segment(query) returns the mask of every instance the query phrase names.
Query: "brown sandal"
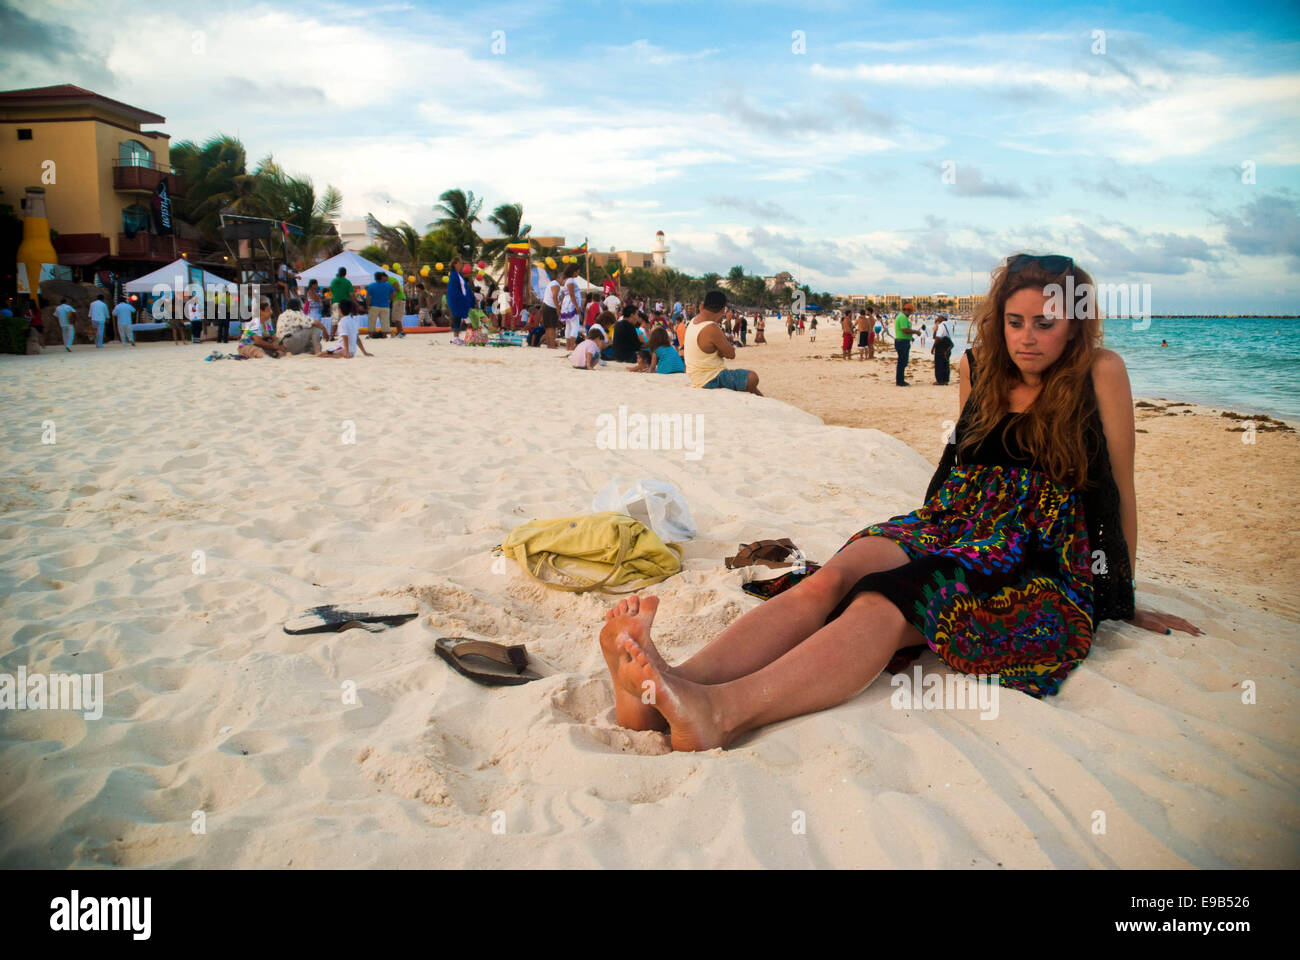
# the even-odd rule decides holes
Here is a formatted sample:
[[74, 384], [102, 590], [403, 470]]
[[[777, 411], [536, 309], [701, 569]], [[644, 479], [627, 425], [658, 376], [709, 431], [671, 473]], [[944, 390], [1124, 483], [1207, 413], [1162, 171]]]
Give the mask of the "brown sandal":
[[803, 554], [789, 538], [782, 538], [778, 540], [766, 539], [747, 544], [740, 544], [736, 556], [724, 558], [725, 567], [732, 569], [759, 564], [772, 568], [779, 568], [794, 565], [791, 556], [799, 557]]

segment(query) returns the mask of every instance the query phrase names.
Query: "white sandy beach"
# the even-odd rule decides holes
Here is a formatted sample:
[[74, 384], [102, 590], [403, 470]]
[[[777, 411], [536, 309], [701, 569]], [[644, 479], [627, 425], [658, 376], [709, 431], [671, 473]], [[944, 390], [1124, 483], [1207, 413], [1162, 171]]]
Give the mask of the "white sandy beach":
[[[620, 730], [596, 635], [611, 598], [546, 590], [490, 555], [511, 528], [529, 519], [582, 513], [609, 478], [659, 477], [680, 487], [699, 527], [683, 573], [663, 583], [655, 637], [670, 662], [686, 657], [757, 601], [740, 592], [743, 574], [721, 565], [741, 541], [787, 536], [821, 562], [862, 526], [917, 507], [932, 469], [923, 455], [882, 432], [832, 425], [778, 400], [686, 388], [685, 379], [570, 370], [558, 351], [450, 347], [445, 335], [368, 343], [375, 359], [201, 362], [213, 346], [175, 348], [170, 342], [0, 359], [0, 393], [6, 401], [0, 551], [4, 625], [0, 672], [103, 673], [106, 707], [99, 721], [66, 711], [0, 711], [0, 866], [365, 867], [1294, 867], [1300, 864], [1299, 623], [1173, 584], [1139, 579], [1139, 601], [1191, 619], [1207, 634], [1161, 636], [1109, 621], [1059, 697], [1041, 701], [1003, 689], [996, 720], [968, 711], [893, 710], [887, 674], [846, 705], [754, 732], [727, 751], [672, 755], [662, 734]], [[545, 680], [492, 690], [464, 680], [433, 654], [433, 640], [449, 634], [525, 643]], [[703, 452], [599, 450], [595, 418], [624, 404], [634, 412], [701, 414]], [[410, 596], [422, 615], [388, 632], [286, 636], [280, 625], [309, 605], [389, 595]], [[1258, 703], [1243, 704], [1243, 683], [1255, 684]], [[46, 421], [53, 421], [57, 443], [41, 443]], [[205, 813], [206, 833], [192, 832], [195, 811]]]

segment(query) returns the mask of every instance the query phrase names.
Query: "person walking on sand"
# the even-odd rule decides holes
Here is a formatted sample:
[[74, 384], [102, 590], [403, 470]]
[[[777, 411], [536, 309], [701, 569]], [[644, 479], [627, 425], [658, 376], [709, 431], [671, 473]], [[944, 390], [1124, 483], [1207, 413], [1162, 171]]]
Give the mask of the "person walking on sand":
[[934, 343], [931, 349], [934, 359], [936, 383], [940, 385], [948, 385], [950, 378], [950, 358], [953, 348], [953, 341], [947, 316], [940, 315], [934, 334]]
[[842, 358], [846, 360], [850, 360], [852, 356], [852, 346], [853, 330], [852, 311], [846, 311], [841, 318], [842, 350]]
[[811, 318], [809, 325], [809, 342], [814, 343], [816, 338], [817, 324], [817, 317], [815, 316]]
[[915, 309], [914, 304], [907, 303], [902, 306], [902, 311], [895, 317], [894, 326], [894, 340], [897, 357], [896, 366], [896, 386], [907, 386], [911, 385], [905, 380], [905, 372], [909, 357], [912, 337], [917, 331], [910, 326], [910, 318]]
[[133, 327], [135, 309], [129, 301], [124, 300], [114, 307], [112, 313], [117, 329], [119, 340], [125, 345], [135, 346]]
[[[869, 685], [884, 669], [901, 670], [928, 647], [949, 668], [1039, 698], [1058, 695], [1066, 678], [1087, 659], [1100, 621], [1119, 620], [1166, 636], [1175, 630], [1198, 636], [1201, 629], [1180, 617], [1136, 606], [1133, 578], [1137, 553], [1137, 508], [1134, 487], [1135, 430], [1130, 383], [1122, 358], [1104, 347], [1096, 306], [1082, 317], [1057, 316], [1047, 288], [1073, 276], [1076, 288], [1093, 280], [1068, 257], [1019, 254], [996, 268], [988, 296], [977, 312], [975, 344], [961, 362], [959, 418], [919, 509], [856, 532], [825, 565], [810, 574], [787, 573], [757, 591], [770, 599], [746, 613], [686, 661], [670, 666], [651, 637], [658, 597], [627, 597], [607, 612], [598, 639], [614, 689], [616, 723], [633, 730], [667, 730], [673, 750], [696, 751], [728, 746], [749, 730], [844, 703]], [[1093, 573], [1092, 550], [1106, 556], [1105, 569]]]
[[700, 311], [686, 330], [685, 371], [692, 387], [708, 389], [728, 389], [736, 391], [745, 391], [762, 396], [758, 388], [758, 375], [749, 369], [726, 369], [724, 359], [735, 359], [735, 347], [727, 340], [719, 321], [726, 304], [726, 298], [723, 292], [715, 290], [706, 294]]
[[105, 326], [110, 318], [110, 312], [103, 295], [99, 294], [91, 303], [89, 307], [89, 316], [95, 330], [96, 338], [96, 349], [102, 349]]
[[68, 303], [66, 299], [62, 299], [59, 306], [55, 308], [53, 312], [59, 324], [66, 352], [71, 352], [71, 345], [75, 338], [75, 324], [76, 310]]

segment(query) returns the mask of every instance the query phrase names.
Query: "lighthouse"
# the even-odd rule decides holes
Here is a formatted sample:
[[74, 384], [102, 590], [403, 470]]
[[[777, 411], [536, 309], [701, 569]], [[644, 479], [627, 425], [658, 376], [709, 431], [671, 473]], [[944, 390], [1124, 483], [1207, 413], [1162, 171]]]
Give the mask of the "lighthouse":
[[660, 229], [656, 234], [655, 243], [651, 252], [653, 268], [657, 270], [662, 270], [666, 265], [666, 255], [669, 251], [665, 242], [665, 233]]

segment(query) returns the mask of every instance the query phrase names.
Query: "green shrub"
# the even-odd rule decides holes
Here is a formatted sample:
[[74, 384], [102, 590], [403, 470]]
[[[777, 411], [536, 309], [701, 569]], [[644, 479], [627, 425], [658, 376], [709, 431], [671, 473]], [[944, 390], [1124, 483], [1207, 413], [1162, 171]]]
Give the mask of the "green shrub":
[[28, 322], [25, 317], [17, 316], [13, 317], [0, 317], [0, 352], [11, 354], [26, 355], [26, 350]]

